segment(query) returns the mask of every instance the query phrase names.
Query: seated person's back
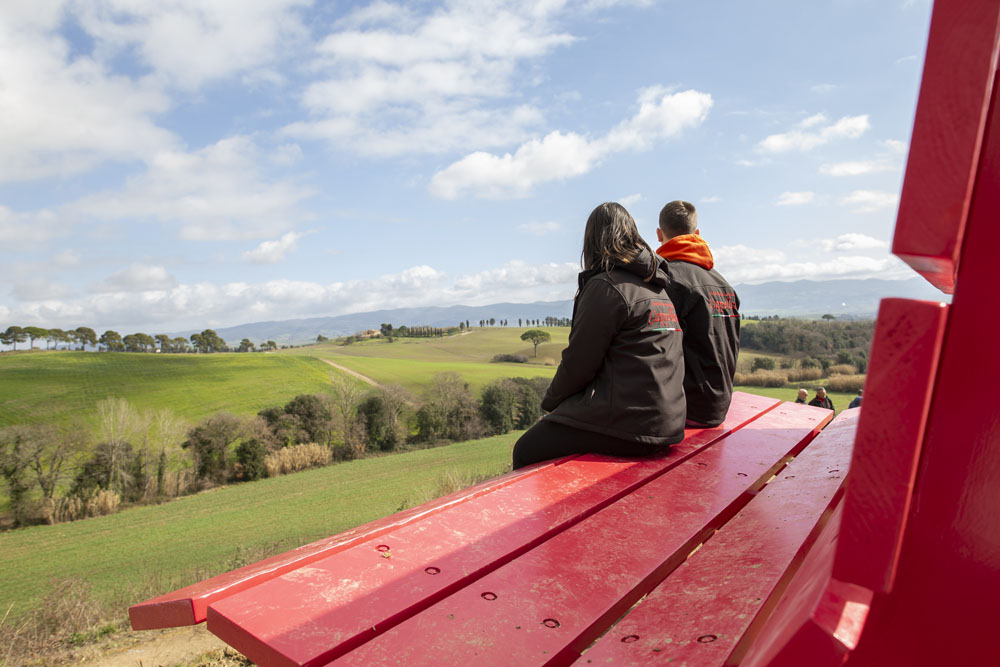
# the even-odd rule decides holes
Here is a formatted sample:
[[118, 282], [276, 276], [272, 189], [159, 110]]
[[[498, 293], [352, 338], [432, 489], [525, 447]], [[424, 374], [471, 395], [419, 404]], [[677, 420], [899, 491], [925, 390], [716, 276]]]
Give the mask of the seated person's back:
[[677, 312], [683, 334], [685, 369], [684, 387], [687, 403], [688, 426], [716, 426], [724, 420], [731, 401], [733, 380], [739, 349], [740, 318], [738, 296], [723, 276], [714, 270], [714, 260], [708, 245], [700, 235], [697, 213], [693, 205], [683, 201], [672, 201], [660, 211], [657, 237], [662, 244], [656, 253], [667, 260], [670, 281], [668, 292]]

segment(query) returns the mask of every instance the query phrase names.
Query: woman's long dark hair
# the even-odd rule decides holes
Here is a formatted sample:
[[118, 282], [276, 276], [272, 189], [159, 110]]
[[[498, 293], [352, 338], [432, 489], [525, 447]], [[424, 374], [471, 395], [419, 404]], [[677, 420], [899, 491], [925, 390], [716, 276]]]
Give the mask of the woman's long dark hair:
[[594, 209], [587, 220], [581, 257], [581, 262], [585, 270], [601, 268], [608, 272], [616, 264], [627, 264], [634, 260], [643, 248], [653, 252], [640, 234], [632, 217], [624, 207], [614, 202], [605, 202]]

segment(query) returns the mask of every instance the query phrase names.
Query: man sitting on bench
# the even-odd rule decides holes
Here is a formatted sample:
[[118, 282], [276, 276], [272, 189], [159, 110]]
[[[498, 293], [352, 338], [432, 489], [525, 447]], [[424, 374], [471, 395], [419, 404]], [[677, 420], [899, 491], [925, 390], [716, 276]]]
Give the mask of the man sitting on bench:
[[685, 366], [684, 389], [687, 402], [687, 426], [696, 428], [718, 426], [725, 418], [731, 401], [733, 380], [739, 349], [739, 299], [733, 288], [714, 268], [714, 259], [707, 243], [700, 235], [697, 212], [693, 203], [677, 200], [666, 204], [660, 212], [657, 239], [662, 244], [656, 253], [667, 261], [670, 281], [667, 290], [676, 309], [682, 331]]

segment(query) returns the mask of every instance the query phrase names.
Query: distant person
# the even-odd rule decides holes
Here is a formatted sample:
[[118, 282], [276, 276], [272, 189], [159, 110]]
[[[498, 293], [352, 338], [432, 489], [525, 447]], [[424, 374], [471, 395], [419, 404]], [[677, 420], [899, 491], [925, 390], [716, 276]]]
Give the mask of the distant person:
[[687, 403], [687, 425], [693, 427], [707, 427], [719, 425], [724, 421], [731, 401], [733, 381], [739, 349], [740, 328], [739, 299], [733, 288], [714, 268], [714, 259], [708, 244], [700, 235], [697, 212], [693, 204], [680, 200], [667, 203], [660, 212], [657, 237], [661, 245], [656, 253], [667, 260], [670, 281], [668, 291], [676, 309], [683, 333], [685, 368], [684, 386]]
[[683, 439], [685, 415], [682, 332], [667, 290], [665, 267], [641, 237], [630, 214], [618, 203], [603, 203], [591, 213], [586, 223], [581, 260], [584, 269], [579, 275], [568, 346], [540, 406], [549, 413], [522, 435], [513, 448], [513, 467], [517, 469], [544, 460], [582, 452], [631, 457], [653, 454]]
[[834, 407], [824, 387], [821, 387], [816, 390], [816, 395], [809, 403], [810, 406], [822, 407], [830, 410], [834, 410]]
[[808, 396], [808, 391], [804, 388], [799, 388], [797, 393], [797, 397], [794, 403], [801, 404], [805, 404]]
[[857, 393], [857, 396], [853, 398], [848, 407], [850, 409], [857, 408], [861, 407], [863, 399], [863, 390], [859, 389]]

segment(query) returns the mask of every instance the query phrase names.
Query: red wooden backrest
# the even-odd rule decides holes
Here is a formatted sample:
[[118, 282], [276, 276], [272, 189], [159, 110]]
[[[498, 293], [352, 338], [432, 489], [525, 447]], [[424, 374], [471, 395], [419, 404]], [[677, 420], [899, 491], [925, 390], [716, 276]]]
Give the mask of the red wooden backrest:
[[995, 601], [1000, 591], [1000, 412], [994, 386], [1000, 375], [1000, 354], [995, 348], [1000, 315], [992, 299], [998, 280], [995, 254], [1000, 248], [1000, 98], [997, 71], [1000, 42], [1000, 2], [996, 0], [938, 1], [933, 9], [927, 55], [892, 250], [933, 284], [954, 296], [951, 306], [893, 299], [884, 301], [878, 318], [866, 391], [848, 483], [841, 531], [834, 552], [816, 553], [812, 564], [788, 590], [786, 607], [761, 634], [741, 665], [983, 665], [1000, 663], [993, 633], [1000, 616]]

